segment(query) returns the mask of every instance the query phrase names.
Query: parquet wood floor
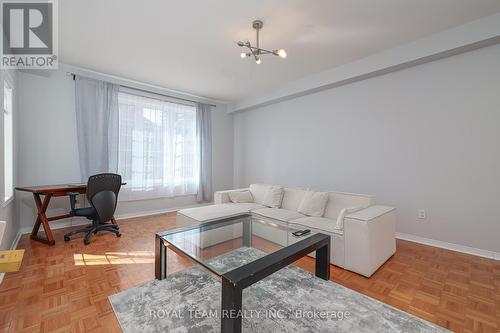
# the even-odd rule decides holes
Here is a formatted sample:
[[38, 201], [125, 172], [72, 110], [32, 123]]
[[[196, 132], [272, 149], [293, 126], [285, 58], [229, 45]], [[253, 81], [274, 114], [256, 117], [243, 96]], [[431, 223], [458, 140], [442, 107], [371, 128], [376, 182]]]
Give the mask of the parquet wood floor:
[[[119, 221], [123, 236], [117, 239], [113, 234], [101, 233], [94, 237], [90, 246], [84, 246], [81, 238], [65, 243], [62, 236], [68, 229], [54, 230], [56, 245], [51, 247], [29, 240], [28, 235], [23, 235], [17, 247], [27, 250], [20, 272], [7, 274], [0, 288], [0, 332], [119, 332], [120, 328], [108, 301], [107, 296], [154, 279], [154, 233], [176, 227], [175, 213], [153, 216]], [[331, 265], [331, 277], [333, 281], [420, 317], [458, 332], [500, 332], [500, 262], [409, 242], [397, 240], [397, 253], [369, 279]], [[193, 265], [190, 261], [169, 251], [169, 272], [180, 270]], [[298, 266], [313, 271], [314, 259], [305, 258], [296, 262]]]

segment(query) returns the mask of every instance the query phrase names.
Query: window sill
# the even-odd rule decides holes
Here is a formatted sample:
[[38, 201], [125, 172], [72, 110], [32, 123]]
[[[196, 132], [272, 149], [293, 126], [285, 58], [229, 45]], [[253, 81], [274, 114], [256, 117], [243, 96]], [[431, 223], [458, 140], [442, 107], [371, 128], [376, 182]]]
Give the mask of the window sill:
[[7, 200], [6, 199], [3, 203], [2, 207], [5, 208], [11, 204], [14, 200], [14, 196], [9, 197]]

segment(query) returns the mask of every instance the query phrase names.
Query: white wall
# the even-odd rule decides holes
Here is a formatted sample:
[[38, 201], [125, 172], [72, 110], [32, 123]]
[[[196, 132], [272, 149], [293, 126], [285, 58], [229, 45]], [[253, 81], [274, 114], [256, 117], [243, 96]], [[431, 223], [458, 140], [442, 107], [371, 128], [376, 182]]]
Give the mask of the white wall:
[[[253, 182], [262, 182], [309, 187], [321, 189], [375, 194], [379, 203], [396, 206], [398, 211], [397, 231], [424, 237], [492, 251], [500, 252], [500, 216], [498, 210], [500, 200], [500, 45], [496, 45], [400, 71], [241, 113], [235, 114], [235, 186], [245, 186]], [[419, 207], [427, 210], [428, 218], [423, 222], [416, 220]]]
[[[15, 201], [11, 201], [3, 205], [4, 189], [4, 134], [3, 111], [3, 90], [4, 78], [8, 73], [4, 70], [0, 70], [0, 102], [1, 104], [0, 109], [2, 113], [0, 116], [0, 196], [0, 220], [6, 221], [6, 226], [4, 235], [0, 245], [0, 249], [9, 249], [19, 230], [19, 223], [16, 217], [15, 205]], [[9, 71], [10, 76], [14, 81], [13, 120], [14, 122], [13, 126], [14, 130], [14, 186], [16, 186], [17, 170], [18, 165], [17, 162], [17, 131], [15, 130], [18, 118], [17, 95], [18, 97], [17, 88], [17, 71]]]
[[[66, 75], [67, 68], [63, 66], [59, 71], [50, 71], [50, 76], [42, 76], [19, 72], [19, 123], [18, 130], [21, 135], [19, 139], [19, 173], [18, 184], [23, 185], [35, 185], [69, 183], [80, 183], [78, 151], [77, 146], [74, 83], [71, 77]], [[228, 189], [233, 187], [233, 116], [227, 114], [225, 105], [221, 104], [214, 108], [212, 115], [213, 128], [213, 180], [215, 189]], [[122, 202], [118, 205], [117, 216], [124, 216], [162, 211], [169, 209], [197, 204], [193, 195], [184, 197]], [[19, 218], [23, 229], [32, 227], [35, 217], [35, 209], [33, 199], [29, 194], [17, 192]], [[68, 208], [68, 198], [52, 198], [48, 213], [52, 215], [66, 212]]]

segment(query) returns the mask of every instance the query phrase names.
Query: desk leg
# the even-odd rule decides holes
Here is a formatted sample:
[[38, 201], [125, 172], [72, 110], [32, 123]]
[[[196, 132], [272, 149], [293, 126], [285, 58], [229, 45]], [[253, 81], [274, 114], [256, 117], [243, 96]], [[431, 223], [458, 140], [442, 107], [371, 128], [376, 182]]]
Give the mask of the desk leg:
[[[33, 240], [39, 241], [43, 243], [50, 245], [54, 245], [55, 243], [49, 224], [46, 214], [46, 211], [52, 196], [50, 193], [46, 194], [43, 202], [43, 204], [39, 193], [33, 193], [34, 198], [37, 209], [38, 214], [37, 215], [37, 219], [33, 228], [30, 238]], [[39, 229], [42, 224], [47, 238], [46, 239], [38, 237], [38, 233]]]

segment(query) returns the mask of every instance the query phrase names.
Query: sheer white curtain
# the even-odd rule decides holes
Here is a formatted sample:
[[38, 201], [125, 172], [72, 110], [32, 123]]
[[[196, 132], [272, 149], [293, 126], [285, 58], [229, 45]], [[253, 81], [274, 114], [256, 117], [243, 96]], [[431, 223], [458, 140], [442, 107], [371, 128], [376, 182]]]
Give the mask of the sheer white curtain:
[[197, 194], [198, 190], [200, 161], [197, 136], [196, 111], [196, 105], [186, 104], [134, 94], [132, 90], [123, 89], [118, 93], [119, 109], [119, 136], [118, 171], [127, 185], [122, 188], [121, 200], [135, 200]]
[[211, 106], [206, 104], [198, 103], [197, 108], [196, 120], [197, 122], [197, 134], [199, 153], [200, 166], [199, 171], [199, 185], [197, 197], [197, 202], [207, 202], [212, 200], [213, 193], [212, 184], [212, 139], [211, 110]]

